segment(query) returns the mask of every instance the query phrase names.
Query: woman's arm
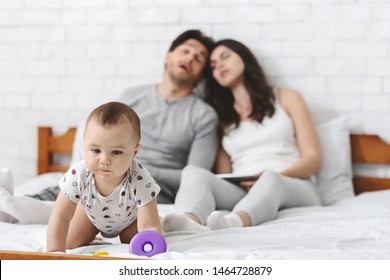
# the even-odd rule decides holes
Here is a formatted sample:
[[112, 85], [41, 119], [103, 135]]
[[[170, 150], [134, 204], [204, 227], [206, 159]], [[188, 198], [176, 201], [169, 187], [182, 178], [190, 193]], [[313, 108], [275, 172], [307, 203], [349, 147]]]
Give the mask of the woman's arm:
[[301, 155], [301, 158], [288, 168], [280, 173], [291, 177], [303, 178], [307, 178], [309, 177], [319, 170], [321, 163], [321, 157], [320, 146], [310, 112], [302, 96], [296, 91], [289, 89], [283, 89], [279, 91], [279, 96], [281, 105], [291, 118], [293, 122], [297, 140], [297, 144]]
[[232, 171], [232, 165], [230, 157], [225, 150], [221, 147], [220, 148], [217, 154], [214, 170], [216, 174], [223, 173], [231, 173]]

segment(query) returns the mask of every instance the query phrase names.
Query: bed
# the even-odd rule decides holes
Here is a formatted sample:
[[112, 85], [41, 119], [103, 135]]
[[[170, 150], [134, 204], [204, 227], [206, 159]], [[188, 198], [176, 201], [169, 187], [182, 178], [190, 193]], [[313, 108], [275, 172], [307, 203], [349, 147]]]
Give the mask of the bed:
[[[375, 135], [351, 134], [348, 129], [345, 118], [338, 117], [316, 125], [324, 155], [323, 166], [318, 174], [319, 188], [324, 206], [294, 208], [281, 210], [275, 220], [254, 227], [235, 229], [225, 229], [206, 233], [176, 232], [164, 234], [168, 244], [168, 252], [151, 257], [153, 259], [247, 259], [292, 260], [313, 259], [317, 260], [342, 259], [379, 260], [390, 259], [390, 179], [387, 172], [390, 161], [390, 145]], [[45, 253], [46, 225], [24, 225], [12, 223], [0, 223], [0, 259], [92, 259], [101, 257], [90, 256], [89, 252], [105, 251], [110, 253], [105, 259], [120, 258], [130, 259], [143, 258], [128, 253], [128, 244], [120, 244], [117, 239], [106, 239], [91, 245], [69, 250], [63, 255]], [[57, 157], [71, 152], [76, 128], [72, 128], [63, 135], [53, 135], [51, 127], [40, 127], [38, 134], [38, 177], [16, 187], [17, 196], [38, 191], [41, 187], [54, 185], [68, 167], [52, 161]], [[366, 174], [359, 172], [367, 165], [373, 165], [383, 171]], [[174, 211], [173, 205], [159, 205], [160, 216]], [[378, 178], [377, 174], [386, 176]]]

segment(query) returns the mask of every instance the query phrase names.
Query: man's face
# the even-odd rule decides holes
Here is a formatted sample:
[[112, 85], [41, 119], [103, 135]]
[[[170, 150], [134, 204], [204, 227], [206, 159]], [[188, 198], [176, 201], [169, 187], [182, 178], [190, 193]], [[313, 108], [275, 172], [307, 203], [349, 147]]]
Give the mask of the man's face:
[[189, 39], [182, 44], [177, 47], [166, 55], [165, 64], [166, 62], [166, 70], [171, 79], [176, 83], [180, 85], [195, 85], [199, 80], [202, 76], [203, 70], [207, 62], [208, 56], [208, 52], [207, 48], [198, 41], [193, 39]]

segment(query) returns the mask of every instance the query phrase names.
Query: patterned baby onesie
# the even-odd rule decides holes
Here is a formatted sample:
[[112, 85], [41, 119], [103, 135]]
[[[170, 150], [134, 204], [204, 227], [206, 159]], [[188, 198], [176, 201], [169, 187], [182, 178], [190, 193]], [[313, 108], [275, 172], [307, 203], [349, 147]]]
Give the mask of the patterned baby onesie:
[[136, 220], [137, 214], [137, 208], [144, 206], [154, 199], [158, 195], [160, 188], [153, 178], [145, 168], [134, 159], [132, 164], [127, 172], [126, 176], [113, 192], [109, 196], [103, 197], [96, 188], [93, 175], [87, 168], [83, 160], [72, 165], [65, 175], [60, 179], [59, 184], [62, 192], [73, 202], [82, 204], [90, 220], [101, 232], [104, 237], [115, 237]]

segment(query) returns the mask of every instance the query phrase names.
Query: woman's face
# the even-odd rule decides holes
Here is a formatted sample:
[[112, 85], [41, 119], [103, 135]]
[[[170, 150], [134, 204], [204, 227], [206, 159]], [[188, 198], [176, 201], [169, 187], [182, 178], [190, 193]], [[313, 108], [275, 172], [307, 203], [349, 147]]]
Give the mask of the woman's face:
[[210, 58], [210, 63], [212, 71], [213, 76], [220, 85], [231, 89], [235, 87], [242, 82], [242, 79], [245, 66], [240, 56], [225, 46], [222, 45], [215, 48], [212, 52]]

